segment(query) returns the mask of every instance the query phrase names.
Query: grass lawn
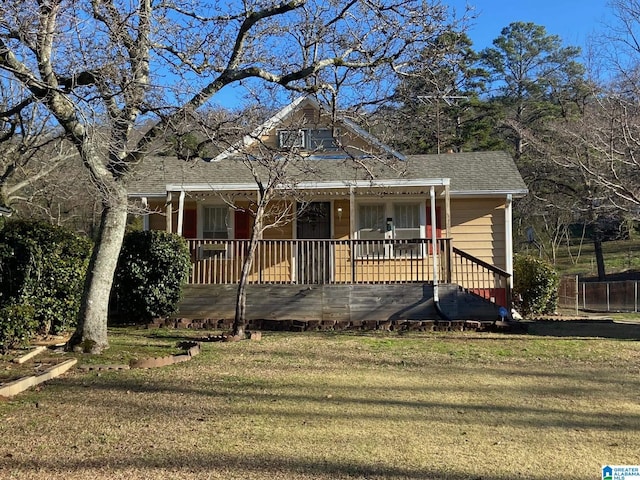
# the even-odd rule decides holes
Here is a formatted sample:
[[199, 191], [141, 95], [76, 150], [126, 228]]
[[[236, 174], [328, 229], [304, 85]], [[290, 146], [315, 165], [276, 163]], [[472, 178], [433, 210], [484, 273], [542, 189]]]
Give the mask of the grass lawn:
[[[202, 353], [191, 361], [159, 369], [95, 373], [76, 370], [39, 388], [0, 403], [0, 477], [4, 479], [323, 479], [501, 479], [598, 479], [602, 464], [640, 464], [640, 344], [634, 324], [623, 338], [611, 339], [581, 336], [571, 325], [547, 328], [543, 325], [524, 336], [466, 333], [429, 334], [357, 333], [264, 333], [262, 342], [204, 343]], [[168, 352], [179, 338], [195, 332], [114, 330], [111, 335], [112, 348], [101, 358], [90, 361], [101, 363], [123, 363], [142, 350]]]

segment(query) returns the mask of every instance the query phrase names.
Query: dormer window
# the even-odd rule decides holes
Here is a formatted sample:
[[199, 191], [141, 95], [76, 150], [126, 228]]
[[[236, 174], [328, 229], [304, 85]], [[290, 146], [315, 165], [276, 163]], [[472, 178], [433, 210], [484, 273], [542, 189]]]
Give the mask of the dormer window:
[[301, 129], [297, 130], [282, 130], [278, 132], [278, 139], [279, 147], [284, 149], [295, 148], [306, 149], [306, 131]]
[[319, 129], [310, 129], [282, 130], [278, 131], [278, 144], [279, 148], [286, 149], [295, 148], [312, 152], [335, 151], [339, 148], [338, 143], [334, 137], [333, 129], [327, 128], [321, 128]]

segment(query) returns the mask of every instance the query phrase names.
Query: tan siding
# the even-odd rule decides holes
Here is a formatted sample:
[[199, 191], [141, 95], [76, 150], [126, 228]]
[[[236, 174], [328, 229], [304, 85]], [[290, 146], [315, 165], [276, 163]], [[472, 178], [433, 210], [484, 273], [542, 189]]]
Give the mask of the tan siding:
[[[285, 240], [293, 238], [293, 221], [290, 221], [284, 225], [274, 228], [270, 228], [264, 232], [263, 238], [270, 240]], [[274, 212], [285, 211], [286, 207], [285, 202], [275, 202], [270, 205]], [[271, 216], [266, 214], [265, 225], [267, 225], [275, 219]], [[293, 212], [293, 208], [288, 211]], [[292, 213], [288, 214], [292, 216]]]
[[500, 199], [452, 199], [451, 204], [451, 216], [453, 245], [462, 250], [500, 268], [505, 268], [505, 218], [504, 201]]

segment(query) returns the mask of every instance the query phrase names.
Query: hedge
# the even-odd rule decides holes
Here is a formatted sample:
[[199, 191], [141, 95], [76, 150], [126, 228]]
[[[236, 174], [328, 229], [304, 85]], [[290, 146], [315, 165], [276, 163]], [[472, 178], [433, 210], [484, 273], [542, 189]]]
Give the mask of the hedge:
[[92, 246], [89, 239], [65, 229], [41, 221], [9, 221], [0, 232], [0, 349], [6, 349], [27, 341], [35, 334], [56, 334], [74, 327], [80, 303], [87, 268]]
[[177, 311], [178, 304], [182, 296], [182, 289], [187, 280], [190, 269], [190, 255], [186, 241], [181, 236], [161, 231], [130, 231], [125, 236], [116, 271], [114, 287], [115, 299], [119, 316], [125, 317], [128, 323], [143, 323], [157, 317], [165, 317]]

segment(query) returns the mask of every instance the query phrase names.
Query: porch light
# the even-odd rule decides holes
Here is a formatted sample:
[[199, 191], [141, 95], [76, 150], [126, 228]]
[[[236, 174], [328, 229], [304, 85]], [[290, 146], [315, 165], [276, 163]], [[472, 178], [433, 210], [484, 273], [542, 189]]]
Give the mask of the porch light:
[[341, 220], [342, 218], [343, 208], [341, 207], [337, 207], [337, 211], [338, 219]]

